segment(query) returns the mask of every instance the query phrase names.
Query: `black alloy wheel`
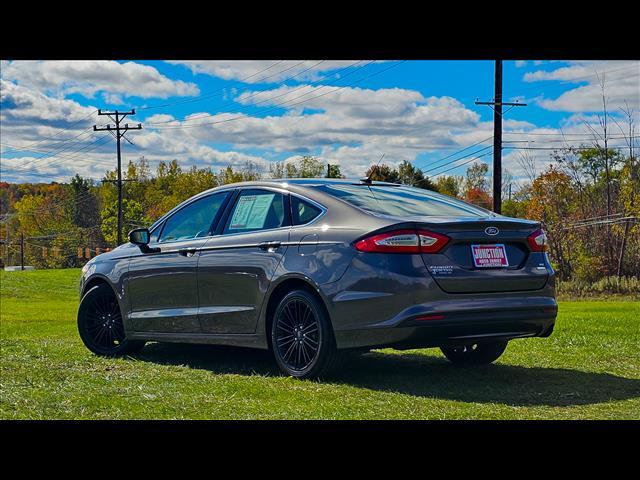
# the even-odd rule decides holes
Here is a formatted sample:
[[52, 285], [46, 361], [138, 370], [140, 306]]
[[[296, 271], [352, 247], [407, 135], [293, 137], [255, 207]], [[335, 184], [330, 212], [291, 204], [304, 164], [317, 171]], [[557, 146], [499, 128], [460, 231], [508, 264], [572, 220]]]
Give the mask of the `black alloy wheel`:
[[315, 377], [328, 370], [334, 365], [337, 355], [333, 334], [329, 320], [324, 309], [317, 298], [306, 290], [295, 290], [284, 296], [275, 311], [272, 323], [271, 343], [275, 358], [281, 370], [285, 373], [294, 377], [303, 378]]
[[98, 355], [115, 356], [137, 352], [143, 347], [145, 342], [127, 340], [121, 312], [116, 298], [110, 287], [104, 283], [91, 288], [82, 298], [78, 314], [78, 328], [81, 339], [87, 348]]

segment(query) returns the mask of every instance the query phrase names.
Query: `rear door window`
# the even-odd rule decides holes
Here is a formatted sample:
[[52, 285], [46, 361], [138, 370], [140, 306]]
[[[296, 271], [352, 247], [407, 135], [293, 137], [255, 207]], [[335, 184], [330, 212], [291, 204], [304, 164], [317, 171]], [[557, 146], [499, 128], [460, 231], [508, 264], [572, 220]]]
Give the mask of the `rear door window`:
[[255, 189], [248, 189], [241, 191], [231, 212], [228, 218], [223, 234], [236, 233], [242, 233], [277, 228], [285, 226], [289, 223], [285, 213], [285, 197], [280, 193], [272, 191]]
[[292, 221], [293, 225], [303, 225], [310, 222], [319, 216], [323, 212], [320, 208], [303, 199], [292, 195], [291, 199]]

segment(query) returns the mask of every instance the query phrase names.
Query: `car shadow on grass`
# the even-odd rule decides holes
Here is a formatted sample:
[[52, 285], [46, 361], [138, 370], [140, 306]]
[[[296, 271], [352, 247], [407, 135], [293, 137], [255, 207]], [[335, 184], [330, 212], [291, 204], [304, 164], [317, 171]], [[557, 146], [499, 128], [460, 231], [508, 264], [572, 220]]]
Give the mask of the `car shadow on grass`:
[[[414, 353], [390, 354], [374, 351], [360, 356], [350, 356], [342, 365], [339, 371], [319, 381], [324, 383], [349, 385], [384, 392], [395, 392], [419, 397], [443, 399], [466, 402], [503, 404], [513, 406], [550, 406], [561, 407], [585, 405], [636, 398], [640, 398], [640, 380], [626, 378], [606, 373], [598, 373], [562, 368], [527, 367], [500, 363], [477, 367], [454, 367], [445, 358]], [[266, 351], [218, 346], [151, 343], [136, 358], [143, 361], [166, 365], [180, 365], [196, 369], [204, 369], [216, 374], [260, 375], [275, 376], [280, 374], [270, 353]]]

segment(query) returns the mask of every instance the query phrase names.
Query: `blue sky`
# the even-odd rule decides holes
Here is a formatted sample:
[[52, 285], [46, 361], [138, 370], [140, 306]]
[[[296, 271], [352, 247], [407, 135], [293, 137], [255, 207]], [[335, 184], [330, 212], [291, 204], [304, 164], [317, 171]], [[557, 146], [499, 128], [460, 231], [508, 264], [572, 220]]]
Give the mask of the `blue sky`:
[[[477, 160], [490, 162], [493, 111], [488, 107], [474, 105], [474, 99], [492, 100], [494, 61], [385, 61], [274, 60], [249, 62], [82, 61], [8, 62], [1, 63], [2, 179], [6, 181], [61, 181], [77, 172], [98, 179], [114, 163], [115, 143], [104, 138], [108, 132], [92, 133], [91, 125], [109, 121], [94, 114], [95, 109], [137, 109], [137, 115], [127, 121], [143, 124], [144, 130], [127, 134], [134, 144], [123, 143], [125, 162], [144, 155], [152, 164], [176, 158], [184, 165], [210, 166], [215, 170], [252, 161], [265, 173], [271, 161], [291, 161], [303, 154], [312, 154], [327, 162], [338, 164], [350, 176], [359, 176], [384, 153], [386, 163], [394, 164], [407, 159], [430, 174], [463, 174], [478, 149]], [[557, 147], [569, 141], [575, 145], [593, 142], [589, 125], [597, 128], [597, 116], [601, 108], [600, 81], [603, 77], [610, 113], [621, 122], [625, 119], [621, 108], [633, 108], [636, 121], [640, 107], [640, 62], [620, 61], [504, 61], [504, 100], [519, 100], [529, 105], [504, 112], [505, 146], [505, 166], [516, 178], [522, 174], [517, 160], [524, 146]], [[549, 161], [549, 150], [532, 149], [541, 170]], [[614, 145], [626, 145], [619, 131], [612, 131]], [[441, 160], [473, 144], [478, 146]]]

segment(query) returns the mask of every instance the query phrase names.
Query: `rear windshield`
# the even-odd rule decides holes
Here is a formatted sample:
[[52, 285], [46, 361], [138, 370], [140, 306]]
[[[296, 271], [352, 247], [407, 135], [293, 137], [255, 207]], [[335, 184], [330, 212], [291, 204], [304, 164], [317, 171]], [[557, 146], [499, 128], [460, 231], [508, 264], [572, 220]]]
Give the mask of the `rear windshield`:
[[320, 185], [315, 188], [367, 211], [384, 215], [401, 216], [484, 216], [491, 215], [489, 211], [437, 193], [410, 187], [398, 187], [390, 186], [335, 184], [337, 185]]

